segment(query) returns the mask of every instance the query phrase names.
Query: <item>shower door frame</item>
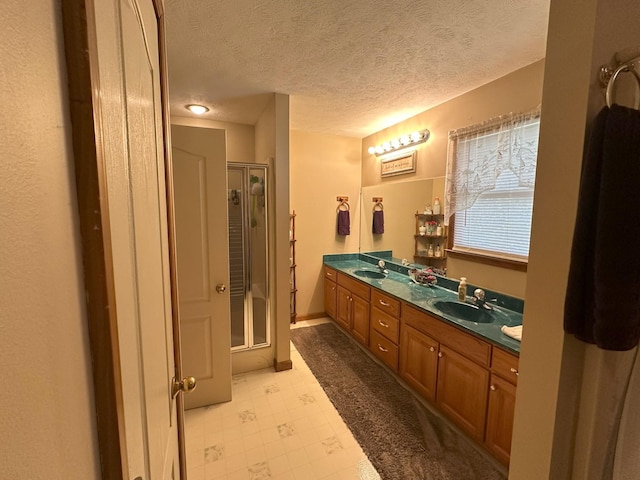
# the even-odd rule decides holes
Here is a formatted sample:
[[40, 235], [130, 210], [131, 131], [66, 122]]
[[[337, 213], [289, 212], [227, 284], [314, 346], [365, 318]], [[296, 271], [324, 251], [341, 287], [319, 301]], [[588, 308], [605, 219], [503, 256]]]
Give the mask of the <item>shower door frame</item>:
[[[271, 346], [271, 331], [270, 272], [269, 239], [269, 187], [268, 183], [269, 165], [253, 163], [233, 162], [227, 162], [227, 176], [230, 169], [240, 170], [242, 174], [242, 191], [248, 192], [241, 195], [242, 217], [241, 223], [243, 230], [242, 241], [244, 276], [244, 324], [245, 324], [243, 345], [231, 346], [231, 352], [239, 352], [253, 350], [261, 348], [267, 348]], [[265, 258], [265, 312], [266, 342], [254, 345], [253, 296], [252, 273], [251, 269], [252, 259], [251, 239], [249, 234], [245, 237], [244, 233], [251, 231], [250, 201], [251, 197], [250, 169], [261, 169], [264, 173], [264, 198], [265, 246], [264, 250]]]

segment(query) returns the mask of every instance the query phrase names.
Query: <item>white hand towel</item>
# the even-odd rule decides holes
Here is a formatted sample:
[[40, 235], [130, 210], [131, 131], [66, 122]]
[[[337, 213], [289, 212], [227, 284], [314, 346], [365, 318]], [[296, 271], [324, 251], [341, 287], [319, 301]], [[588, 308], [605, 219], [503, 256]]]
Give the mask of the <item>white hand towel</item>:
[[504, 326], [501, 327], [501, 331], [506, 335], [516, 340], [521, 341], [522, 335], [522, 325], [512, 327]]

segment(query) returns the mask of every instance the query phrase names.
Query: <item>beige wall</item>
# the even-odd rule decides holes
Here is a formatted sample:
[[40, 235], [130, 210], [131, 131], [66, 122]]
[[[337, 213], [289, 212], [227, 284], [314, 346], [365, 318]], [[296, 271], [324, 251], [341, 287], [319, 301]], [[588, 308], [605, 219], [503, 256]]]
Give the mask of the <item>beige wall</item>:
[[[360, 220], [359, 210], [360, 170], [361, 140], [356, 138], [311, 133], [291, 130], [291, 158], [290, 173], [291, 207], [296, 213], [296, 223], [297, 305], [298, 315], [316, 314], [324, 311], [323, 296], [322, 255], [332, 253], [358, 253]], [[339, 236], [336, 232], [336, 196], [348, 196], [350, 206], [351, 234], [347, 236]]]
[[12, 1], [3, 3], [3, 24], [20, 27], [0, 29], [0, 57], [2, 61], [0, 99], [3, 109], [0, 126], [3, 161], [0, 173], [0, 358], [6, 381], [0, 392], [0, 433], [3, 464], [0, 477], [10, 479], [100, 479], [91, 372], [72, 153], [60, 10], [58, 2], [38, 1], [26, 8], [24, 2]]
[[[640, 44], [637, 20], [640, 16], [640, 4], [632, 0], [566, 0], [551, 3], [544, 86], [539, 155], [524, 319], [525, 329], [522, 345], [510, 477], [517, 480], [562, 479], [586, 480], [611, 478], [606, 466], [616, 439], [615, 419], [628, 371], [622, 368], [620, 352], [605, 352], [584, 344], [563, 333], [563, 310], [575, 216], [586, 126], [597, 110], [603, 106], [603, 97], [596, 78], [601, 64], [609, 63], [616, 51]], [[640, 433], [636, 431], [634, 442], [637, 447]]]
[[[525, 112], [533, 109], [541, 103], [544, 62], [541, 60], [424, 112], [363, 139], [362, 146], [362, 186], [411, 181], [421, 178], [443, 177], [445, 173], [448, 141], [448, 134], [450, 130], [479, 123], [496, 116], [513, 112]], [[427, 142], [417, 147], [417, 159], [416, 172], [382, 180], [379, 172], [380, 168], [379, 159], [367, 152], [369, 147], [410, 132], [426, 128], [430, 129], [430, 137]], [[447, 262], [447, 276], [454, 278], [466, 276], [470, 282], [497, 291], [524, 298], [526, 283], [526, 273], [489, 266], [459, 259], [449, 258]]]
[[252, 163], [255, 161], [255, 128], [251, 125], [246, 125], [229, 122], [214, 121], [196, 117], [171, 116], [171, 123], [177, 125], [190, 126], [225, 130], [226, 134], [227, 161], [231, 162]]

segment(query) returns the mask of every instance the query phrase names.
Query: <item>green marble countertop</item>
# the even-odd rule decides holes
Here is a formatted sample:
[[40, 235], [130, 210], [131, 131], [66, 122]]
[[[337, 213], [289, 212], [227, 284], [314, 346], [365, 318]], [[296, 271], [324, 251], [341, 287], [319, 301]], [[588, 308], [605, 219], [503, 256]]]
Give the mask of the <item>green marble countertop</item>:
[[500, 329], [503, 325], [512, 326], [522, 325], [522, 314], [518, 312], [501, 307], [492, 305], [494, 310], [491, 314], [494, 319], [492, 323], [477, 323], [460, 319], [442, 312], [433, 305], [435, 301], [442, 300], [457, 301], [457, 292], [438, 286], [428, 287], [414, 283], [408, 276], [395, 271], [389, 270], [385, 278], [381, 279], [362, 278], [352, 272], [362, 269], [379, 270], [376, 265], [354, 258], [336, 260], [324, 258], [324, 264], [338, 271], [364, 283], [376, 288], [394, 297], [428, 313], [469, 333], [473, 334], [516, 354], [520, 352], [520, 342], [502, 333]]

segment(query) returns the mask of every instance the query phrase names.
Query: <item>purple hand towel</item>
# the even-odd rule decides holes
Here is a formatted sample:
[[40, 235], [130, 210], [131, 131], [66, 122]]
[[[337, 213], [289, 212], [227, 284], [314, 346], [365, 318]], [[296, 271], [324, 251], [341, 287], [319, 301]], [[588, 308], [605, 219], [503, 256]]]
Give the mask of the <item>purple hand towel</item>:
[[337, 233], [340, 235], [350, 235], [350, 215], [348, 210], [339, 210], [337, 217]]
[[373, 211], [373, 217], [372, 234], [384, 234], [384, 213], [381, 209], [380, 211]]
[[640, 336], [640, 252], [637, 247], [640, 243], [640, 223], [633, 220], [640, 207], [640, 112], [614, 104], [610, 109], [605, 107], [595, 119], [583, 165], [577, 215], [571, 254], [571, 262], [565, 302], [564, 330], [589, 343], [594, 343], [603, 349], [622, 351], [631, 349], [638, 344]]

